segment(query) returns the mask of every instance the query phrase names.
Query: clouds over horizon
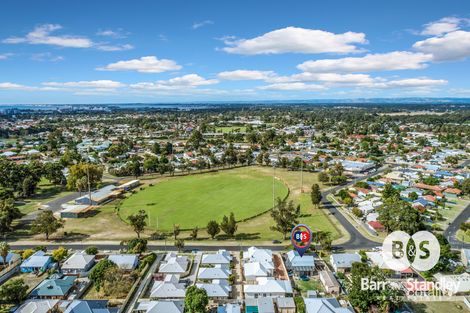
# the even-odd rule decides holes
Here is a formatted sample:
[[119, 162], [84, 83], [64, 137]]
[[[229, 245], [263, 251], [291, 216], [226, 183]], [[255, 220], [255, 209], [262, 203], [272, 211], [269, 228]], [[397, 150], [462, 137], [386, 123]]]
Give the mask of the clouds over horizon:
[[63, 29], [62, 25], [56, 24], [43, 24], [37, 26], [23, 37], [18, 37], [16, 36], [7, 38], [1, 41], [6, 44], [20, 44], [43, 45], [48, 45], [66, 48], [80, 48], [84, 49], [89, 48], [93, 48], [104, 51], [121, 51], [130, 50], [134, 48], [131, 44], [110, 44], [106, 42], [95, 42], [86, 36], [70, 35], [55, 35], [54, 33]]
[[347, 32], [341, 34], [337, 34], [321, 30], [300, 28], [298, 27], [287, 27], [280, 29], [274, 30], [257, 37], [250, 39], [239, 39], [225, 38], [224, 42], [227, 46], [221, 49], [227, 53], [247, 55], [268, 54], [293, 53], [304, 53], [308, 54], [321, 53], [355, 53], [363, 51], [355, 45], [360, 44], [366, 44], [367, 42], [365, 33]]
[[146, 56], [138, 59], [124, 60], [109, 64], [103, 67], [98, 67], [97, 70], [104, 71], [134, 71], [142, 73], [159, 73], [163, 72], [180, 70], [182, 66], [178, 64], [173, 60], [167, 59], [159, 59], [155, 56]]
[[[135, 48], [131, 44], [114, 41], [132, 36], [121, 28], [94, 28], [93, 37], [69, 34], [60, 24], [40, 24], [23, 36], [13, 36], [3, 39], [3, 44], [46, 45], [51, 51], [32, 50], [27, 52], [12, 49], [0, 53], [1, 64], [12, 63], [24, 55], [28, 60], [52, 62], [41, 66], [50, 66], [56, 70], [53, 75], [40, 79], [32, 79], [33, 83], [24, 83], [13, 78], [0, 83], [0, 91], [51, 92], [64, 92], [78, 95], [135, 94], [143, 95], [168, 94], [229, 95], [232, 91], [239, 94], [266, 95], [287, 92], [303, 95], [322, 94], [336, 95], [341, 92], [356, 91], [396, 90], [411, 93], [438, 90], [449, 83], [448, 76], [440, 76], [440, 72], [426, 71], [438, 63], [464, 60], [470, 56], [470, 42], [469, 19], [454, 17], [445, 17], [422, 25], [420, 31], [407, 32], [408, 36], [412, 36], [406, 46], [399, 49], [379, 49], [367, 40], [365, 32], [341, 31], [336, 33], [323, 30], [298, 27], [278, 28], [247, 39], [226, 36], [220, 39], [226, 44], [221, 48], [211, 46], [212, 53], [221, 55], [221, 62], [211, 62], [212, 55], [199, 56], [196, 52], [200, 47], [194, 46], [194, 53], [186, 49], [172, 50], [167, 47], [173, 43], [173, 39], [163, 42], [154, 33], [155, 46], [130, 53], [124, 52]], [[92, 49], [100, 58], [92, 59], [93, 63], [76, 74], [72, 71], [62, 74], [57, 70], [78, 60], [74, 54], [66, 54], [65, 49], [53, 50], [49, 47], [62, 48]], [[214, 23], [210, 20], [193, 23], [190, 29], [186, 23], [182, 27], [185, 32], [204, 39], [205, 31], [192, 32], [200, 28]], [[106, 51], [122, 51], [111, 56], [95, 50]], [[113, 72], [131, 72], [126, 74]]]

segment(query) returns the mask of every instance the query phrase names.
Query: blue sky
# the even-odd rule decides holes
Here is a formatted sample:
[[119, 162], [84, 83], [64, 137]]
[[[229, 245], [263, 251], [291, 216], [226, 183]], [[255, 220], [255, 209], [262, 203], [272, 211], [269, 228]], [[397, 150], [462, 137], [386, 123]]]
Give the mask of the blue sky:
[[101, 103], [124, 102], [166, 102], [220, 100], [305, 99], [379, 97], [470, 97], [470, 1], [374, 1], [370, 0], [316, 1], [179, 1], [65, 1], [5, 0], [0, 3], [0, 103]]

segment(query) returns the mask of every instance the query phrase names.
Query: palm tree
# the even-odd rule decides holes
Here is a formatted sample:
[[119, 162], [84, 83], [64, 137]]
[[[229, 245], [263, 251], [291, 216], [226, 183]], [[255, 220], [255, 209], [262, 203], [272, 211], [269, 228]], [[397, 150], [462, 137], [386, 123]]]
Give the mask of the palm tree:
[[0, 255], [3, 259], [3, 264], [5, 268], [6, 266], [6, 259], [10, 250], [10, 247], [8, 243], [6, 242], [1, 242], [0, 245]]

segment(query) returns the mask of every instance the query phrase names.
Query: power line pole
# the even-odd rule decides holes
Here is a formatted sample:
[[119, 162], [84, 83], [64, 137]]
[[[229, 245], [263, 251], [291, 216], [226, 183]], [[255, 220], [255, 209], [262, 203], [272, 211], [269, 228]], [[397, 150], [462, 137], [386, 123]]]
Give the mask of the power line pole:
[[89, 166], [89, 165], [87, 162], [87, 182], [88, 188], [89, 202], [91, 206], [92, 204], [91, 190], [90, 183]]
[[301, 186], [300, 190], [301, 188], [301, 193], [303, 193], [303, 166], [304, 162], [303, 160], [303, 156], [301, 153], [301, 185], [299, 186]]
[[273, 163], [273, 171], [272, 188], [272, 194], [273, 206], [272, 206], [274, 209], [275, 205], [275, 167]]

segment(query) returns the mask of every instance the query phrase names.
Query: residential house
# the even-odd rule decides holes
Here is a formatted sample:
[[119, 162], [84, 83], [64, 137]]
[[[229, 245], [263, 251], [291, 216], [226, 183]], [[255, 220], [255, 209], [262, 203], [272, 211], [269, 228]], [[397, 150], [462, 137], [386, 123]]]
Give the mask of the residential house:
[[274, 302], [273, 298], [269, 297], [260, 297], [258, 298], [249, 298], [245, 299], [245, 311], [248, 312], [269, 313], [276, 313], [275, 308]]
[[245, 263], [243, 266], [244, 271], [245, 281], [249, 283], [255, 283], [257, 278], [260, 277], [268, 277], [273, 276], [273, 269], [269, 270], [265, 268], [261, 262], [251, 262], [249, 263]]
[[352, 313], [355, 311], [349, 307], [348, 308], [342, 307], [336, 298], [304, 298], [305, 308], [305, 313]]
[[276, 304], [277, 308], [277, 312], [282, 313], [295, 313], [296, 311], [296, 307], [294, 299], [291, 297], [280, 297], [275, 299]]
[[150, 298], [157, 299], [175, 299], [184, 298], [186, 293], [186, 289], [183, 283], [179, 283], [180, 275], [166, 275], [163, 281], [155, 281], [151, 289]]
[[165, 259], [160, 265], [159, 269], [159, 273], [168, 274], [182, 274], [186, 272], [188, 268], [189, 264], [189, 259], [185, 256], [177, 256], [175, 253], [171, 252], [166, 255]]
[[336, 294], [336, 295], [340, 293], [340, 285], [333, 273], [329, 271], [320, 271], [319, 273], [319, 277], [321, 282], [324, 287], [326, 292], [330, 294]]
[[352, 266], [353, 263], [357, 262], [361, 262], [361, 257], [359, 254], [355, 253], [343, 253], [341, 254], [332, 254], [330, 257], [330, 262], [336, 273], [337, 272], [345, 272], [350, 270]]
[[64, 313], [115, 313], [119, 312], [118, 307], [108, 307], [108, 300], [73, 300], [67, 307]]
[[18, 254], [14, 253], [10, 251], [7, 255], [5, 259], [4, 260], [3, 256], [0, 256], [0, 266], [5, 265], [3, 264], [10, 265], [17, 261], [21, 259], [21, 256]]
[[95, 255], [89, 255], [85, 253], [75, 253], [69, 258], [65, 261], [61, 267], [62, 273], [66, 275], [71, 275], [86, 276], [87, 272], [91, 270], [95, 263]]
[[21, 272], [25, 273], [36, 272], [44, 272], [48, 269], [52, 262], [52, 258], [49, 256], [45, 255], [45, 251], [39, 250], [25, 260], [24, 260], [20, 266], [20, 268]]
[[160, 300], [158, 301], [142, 301], [138, 302], [138, 305], [134, 312], [141, 313], [183, 313], [184, 309], [184, 300]]
[[197, 283], [196, 286], [205, 290], [206, 290], [208, 297], [212, 299], [217, 299], [221, 300], [230, 298], [230, 293], [232, 289], [230, 285], [227, 280], [221, 279], [223, 280], [212, 280], [212, 283]]
[[200, 267], [198, 275], [198, 279], [204, 280], [219, 279], [228, 279], [231, 273], [229, 269], [221, 267], [222, 266], [219, 266], [215, 267], [209, 267], [211, 268], [205, 267]]
[[446, 188], [443, 193], [446, 198], [449, 199], [456, 199], [462, 194], [462, 190], [461, 190], [457, 188]]
[[15, 313], [50, 313], [56, 310], [58, 306], [59, 300], [52, 299], [52, 300], [47, 299], [43, 300], [39, 299], [29, 299], [18, 307], [15, 311]]
[[286, 266], [287, 270], [292, 270], [295, 275], [300, 276], [312, 276], [315, 271], [315, 264], [313, 255], [306, 255], [300, 256], [298, 252], [294, 250], [292, 250], [287, 253], [286, 258]]
[[293, 292], [291, 284], [289, 280], [278, 280], [272, 277], [260, 277], [256, 280], [258, 284], [245, 284], [244, 289], [245, 297], [248, 298], [271, 297], [282, 297], [291, 296]]
[[222, 306], [219, 306], [217, 309], [217, 313], [241, 313], [241, 308], [240, 304], [234, 303], [229, 303]]
[[201, 264], [204, 265], [219, 265], [223, 264], [225, 265], [229, 265], [232, 259], [232, 257], [228, 251], [224, 250], [219, 250], [217, 253], [213, 254], [204, 254], [202, 257]]
[[65, 300], [73, 289], [75, 284], [76, 277], [72, 276], [67, 276], [59, 277], [54, 275], [53, 277], [46, 279], [39, 284], [30, 294], [30, 298], [37, 299], [61, 299]]
[[114, 263], [121, 269], [125, 270], [130, 271], [134, 270], [137, 266], [139, 261], [138, 259], [138, 255], [134, 254], [116, 254], [108, 256], [108, 260], [113, 262]]
[[440, 273], [436, 273], [434, 277], [441, 287], [442, 292], [448, 295], [459, 295], [457, 294], [466, 295], [470, 290], [470, 274], [466, 273], [460, 274], [445, 275]]

